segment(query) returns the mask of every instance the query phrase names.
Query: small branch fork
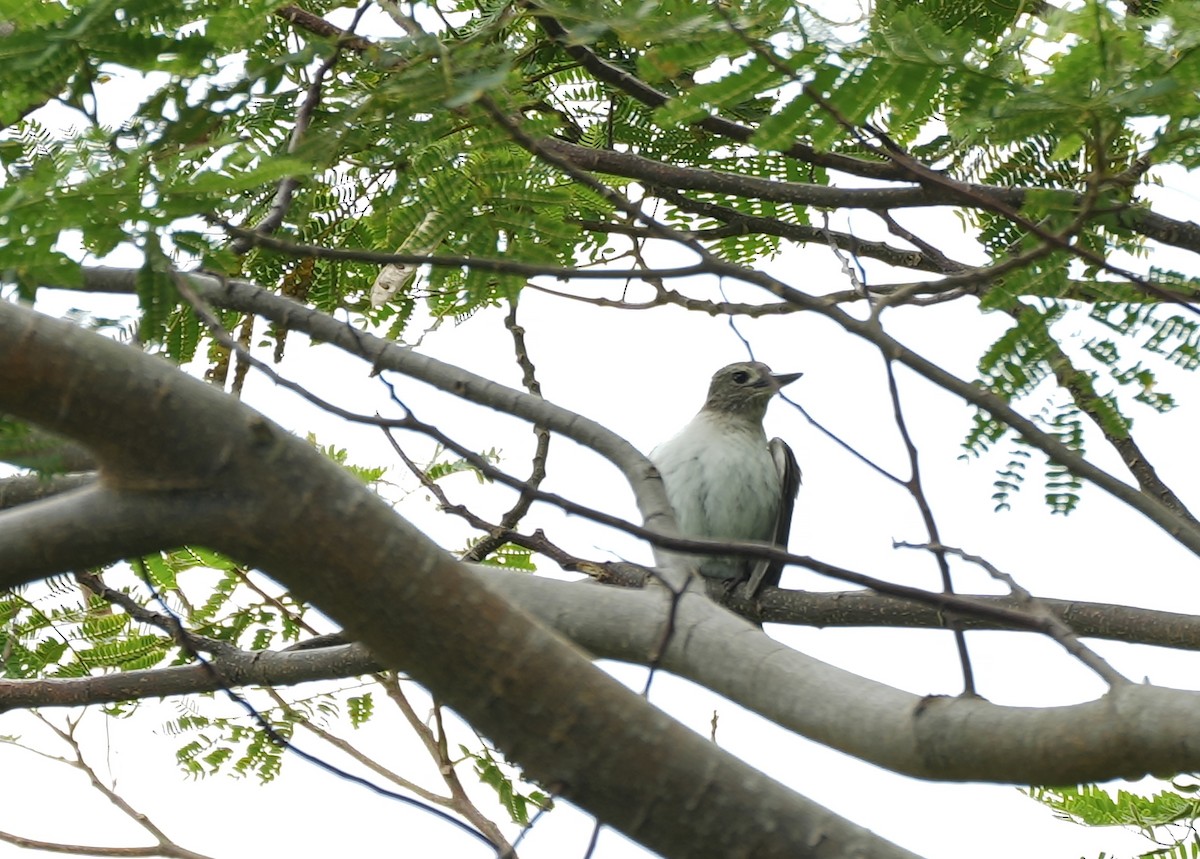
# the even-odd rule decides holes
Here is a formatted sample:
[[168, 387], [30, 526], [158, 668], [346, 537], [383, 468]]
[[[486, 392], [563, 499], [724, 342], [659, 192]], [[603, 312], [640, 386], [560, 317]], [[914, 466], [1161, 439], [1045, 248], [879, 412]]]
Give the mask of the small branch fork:
[[[904, 444], [910, 467], [910, 476], [904, 483], [919, 510], [931, 543], [940, 545], [939, 531], [930, 505], [922, 484], [918, 452], [907, 426], [891, 361], [884, 357], [889, 392], [891, 399], [895, 424]], [[974, 676], [963, 630], [955, 627], [953, 633], [963, 675], [965, 695], [976, 696]], [[944, 593], [953, 593], [953, 584], [945, 552], [933, 549], [937, 563]]]
[[1027, 609], [1029, 617], [1039, 624], [1040, 630], [1059, 644], [1113, 687], [1127, 685], [1132, 682], [1114, 669], [1102, 658], [1080, 641], [1075, 631], [1052, 610], [1023, 587], [1010, 575], [1001, 571], [984, 558], [970, 554], [961, 549], [936, 543], [918, 544], [895, 542], [895, 548], [920, 549], [934, 552], [943, 560], [947, 554], [954, 555], [985, 570], [991, 577], [1006, 584], [1015, 598]]
[[[75, 736], [78, 719], [68, 721], [65, 730], [40, 713], [34, 710], [34, 715], [70, 749], [70, 758], [34, 752], [83, 772], [93, 789], [103, 796], [126, 817], [140, 827], [154, 839], [156, 845], [148, 847], [104, 847], [41, 841], [20, 836], [10, 832], [0, 831], [0, 841], [28, 849], [71, 855], [126, 857], [166, 857], [170, 859], [212, 859], [208, 855], [199, 853], [177, 844], [145, 813], [135, 808], [100, 777], [93, 766], [87, 761]], [[35, 751], [12, 740], [4, 740], [29, 751]]]
[[[546, 462], [551, 436], [549, 429], [543, 425], [534, 423], [533, 432], [537, 440], [530, 475], [525, 482], [526, 488], [521, 491], [517, 501], [502, 517], [495, 530], [483, 538], [463, 556], [463, 560], [469, 562], [481, 561], [507, 541], [507, 536], [519, 523], [529, 509], [534, 499], [533, 491], [537, 490], [546, 476]], [[516, 361], [522, 370], [524, 387], [532, 396], [541, 397], [541, 387], [536, 378], [535, 369], [528, 353], [524, 337], [524, 330], [517, 322], [517, 305], [515, 300], [510, 306], [505, 322], [513, 340]]]
[[[882, 351], [894, 420], [905, 447], [910, 465], [910, 477], [901, 483], [907, 489], [920, 511], [929, 539], [926, 547], [935, 555], [945, 594], [953, 592], [952, 578], [946, 556], [949, 550], [943, 546], [933, 512], [922, 484], [918, 451], [908, 428], [901, 403], [892, 360]], [[971, 556], [971, 560], [982, 565], [995, 577], [1003, 577], [1020, 599], [1037, 616], [1048, 618], [1046, 632], [1103, 677], [1111, 684], [1128, 681], [1081, 644], [1067, 625], [1040, 603], [1036, 603], [1028, 591], [1020, 588], [1012, 578], [1006, 576], [982, 559]], [[975, 685], [964, 630], [954, 626], [954, 634], [964, 678], [964, 694], [975, 695]], [[1085, 206], [1074, 224], [1067, 228], [1062, 235], [1070, 235], [1082, 225], [1090, 206]], [[866, 290], [843, 258], [843, 266], [855, 288]], [[880, 314], [886, 305], [886, 301], [877, 303], [872, 307], [872, 319], [877, 322]], [[1043, 243], [1028, 253], [1049, 253], [1049, 245]], [[835, 254], [842, 258], [839, 249], [831, 243]], [[899, 226], [889, 220], [889, 225], [895, 229]], [[959, 549], [956, 554], [966, 557]], [[910, 548], [910, 544], [897, 544]]]

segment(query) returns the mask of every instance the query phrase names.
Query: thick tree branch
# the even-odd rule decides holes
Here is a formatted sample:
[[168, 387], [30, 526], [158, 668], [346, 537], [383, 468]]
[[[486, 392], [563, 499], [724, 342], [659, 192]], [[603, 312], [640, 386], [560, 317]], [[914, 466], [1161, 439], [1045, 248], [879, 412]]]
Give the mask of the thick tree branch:
[[[696, 681], [798, 733], [894, 771], [932, 780], [982, 780], [1026, 784], [1072, 784], [1151, 774], [1166, 775], [1200, 766], [1200, 730], [1195, 719], [1200, 693], [1134, 684], [1121, 685], [1094, 702], [1045, 709], [998, 706], [981, 699], [913, 695], [845, 672], [765, 638], [737, 633], [744, 628], [730, 615], [711, 615], [698, 594], [683, 594], [676, 612], [676, 630], [660, 660], [664, 669]], [[529, 605], [597, 657], [641, 661], [658, 640], [656, 619], [662, 610], [635, 591], [594, 587], [585, 601], [570, 593], [575, 585], [498, 571], [495, 587]]]
[[[1004, 623], [998, 614], [987, 618], [868, 591], [813, 592], [767, 588], [753, 605], [732, 597], [731, 606], [750, 613], [758, 621], [829, 628], [947, 629], [952, 624], [966, 630], [1025, 630], [1024, 626]], [[83, 678], [0, 681], [0, 712], [27, 707], [68, 707], [219, 690], [220, 680], [200, 665], [131, 671]], [[363, 645], [346, 645], [342, 636], [332, 645], [328, 636], [321, 636], [281, 651], [245, 651], [232, 647], [212, 655], [212, 662], [231, 687], [283, 686], [376, 673], [384, 667]], [[1117, 605], [1039, 598], [1039, 603], [1064, 621], [1080, 637], [1200, 651], [1200, 616]], [[575, 583], [575, 591], [559, 590], [557, 585], [547, 585], [554, 593], [540, 591], [540, 584], [505, 593], [526, 609], [553, 623], [560, 611], [571, 615], [608, 598], [590, 582]], [[965, 599], [1015, 614], [1023, 608], [1023, 601], [1015, 596], [961, 595]], [[491, 568], [475, 568], [482, 582], [506, 582], [507, 573]], [[635, 584], [633, 576], [623, 577], [623, 585]], [[645, 583], [645, 574], [636, 583]]]
[[[162, 488], [120, 489], [94, 482], [79, 489], [0, 512], [0, 589], [12, 588], [29, 581], [64, 571], [99, 566], [125, 558], [201, 541], [195, 533], [196, 522], [206, 522], [218, 527], [231, 522], [228, 499], [220, 490], [184, 490], [166, 486]], [[0, 389], [4, 388], [3, 374], [0, 370]]]

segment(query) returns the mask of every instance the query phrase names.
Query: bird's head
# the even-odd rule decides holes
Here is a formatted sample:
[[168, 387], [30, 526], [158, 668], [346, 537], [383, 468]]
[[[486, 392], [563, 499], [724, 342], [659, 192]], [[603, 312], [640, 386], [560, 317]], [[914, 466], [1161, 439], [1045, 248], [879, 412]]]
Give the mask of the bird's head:
[[706, 409], [731, 413], [741, 413], [761, 419], [765, 414], [768, 402], [784, 386], [798, 379], [802, 373], [774, 374], [767, 365], [757, 362], [738, 362], [719, 369], [713, 377], [705, 405]]

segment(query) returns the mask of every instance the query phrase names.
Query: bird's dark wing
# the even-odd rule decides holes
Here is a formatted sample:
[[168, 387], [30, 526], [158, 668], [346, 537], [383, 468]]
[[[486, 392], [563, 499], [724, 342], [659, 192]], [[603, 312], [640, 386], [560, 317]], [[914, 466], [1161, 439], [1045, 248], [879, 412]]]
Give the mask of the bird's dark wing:
[[[773, 438], [768, 446], [780, 477], [781, 497], [771, 542], [783, 548], [787, 547], [795, 501], [801, 484], [801, 470], [791, 448], [779, 438]], [[755, 563], [748, 580], [745, 592], [749, 599], [755, 599], [763, 586], [778, 587], [783, 569], [783, 563], [763, 560]]]

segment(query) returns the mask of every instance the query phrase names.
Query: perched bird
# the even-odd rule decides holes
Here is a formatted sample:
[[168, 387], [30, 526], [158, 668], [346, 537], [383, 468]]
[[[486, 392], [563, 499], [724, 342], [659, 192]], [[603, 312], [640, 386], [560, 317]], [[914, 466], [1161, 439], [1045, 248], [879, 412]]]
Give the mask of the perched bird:
[[[682, 536], [718, 540], [756, 540], [786, 546], [795, 499], [800, 483], [800, 470], [791, 449], [779, 438], [767, 441], [762, 423], [771, 397], [803, 374], [774, 374], [764, 363], [740, 362], [725, 367], [714, 374], [704, 407], [682, 431], [653, 450], [649, 457], [660, 472]], [[764, 585], [778, 586], [783, 564], [732, 556], [704, 555], [695, 558], [700, 573], [706, 577], [725, 581], [729, 590], [745, 581], [747, 598], [754, 599]]]

